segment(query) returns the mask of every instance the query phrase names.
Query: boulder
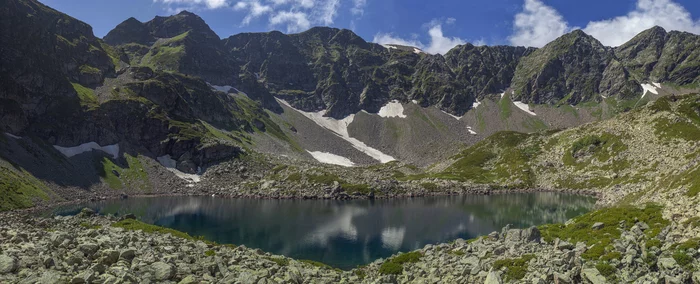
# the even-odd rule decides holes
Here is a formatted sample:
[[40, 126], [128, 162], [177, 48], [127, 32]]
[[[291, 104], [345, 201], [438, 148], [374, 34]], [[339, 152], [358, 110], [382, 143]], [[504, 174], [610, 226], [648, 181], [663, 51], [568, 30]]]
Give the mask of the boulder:
[[589, 268], [591, 269], [583, 269], [581, 272], [581, 277], [586, 280], [590, 283], [595, 284], [602, 284], [606, 283], [606, 280], [604, 276], [602, 276], [598, 270], [594, 268]]
[[488, 274], [484, 283], [485, 284], [501, 284], [503, 283], [501, 279], [501, 278], [496, 271], [491, 270]]
[[18, 260], [10, 256], [6, 255], [2, 254], [4, 255], [0, 255], [0, 274], [6, 274], [15, 272], [18, 268]]
[[169, 264], [162, 262], [156, 262], [151, 265], [151, 267], [153, 270], [154, 276], [156, 280], [161, 281], [168, 280], [172, 279], [175, 275], [176, 271], [175, 267]]
[[674, 258], [659, 258], [657, 263], [659, 267], [669, 270], [672, 270], [678, 267], [678, 265]]
[[600, 222], [597, 222], [593, 224], [591, 228], [595, 230], [598, 230], [603, 228], [604, 227], [604, 223]]

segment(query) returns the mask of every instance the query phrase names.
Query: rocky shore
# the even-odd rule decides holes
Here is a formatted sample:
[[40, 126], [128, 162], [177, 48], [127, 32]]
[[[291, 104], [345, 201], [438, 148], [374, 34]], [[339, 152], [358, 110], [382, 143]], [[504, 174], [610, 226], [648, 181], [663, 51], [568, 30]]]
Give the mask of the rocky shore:
[[[86, 209], [76, 216], [41, 218], [15, 212], [5, 213], [0, 223], [0, 283], [616, 283], [697, 283], [700, 279], [700, 272], [696, 272], [700, 259], [698, 240], [700, 229], [698, 222], [677, 223], [661, 221], [656, 216], [661, 212], [631, 210], [626, 221], [590, 223], [599, 219], [606, 220], [609, 216], [593, 213], [571, 220], [567, 224], [517, 229], [507, 227], [480, 238], [426, 246], [422, 249], [379, 260], [351, 271], [340, 271], [315, 262], [296, 260], [241, 246], [215, 244], [172, 230], [145, 224], [126, 217], [97, 216], [93, 211]], [[566, 241], [555, 237], [573, 229], [590, 230], [590, 235], [620, 233], [607, 244], [605, 254], [595, 255], [603, 243], [590, 245], [578, 233]]]

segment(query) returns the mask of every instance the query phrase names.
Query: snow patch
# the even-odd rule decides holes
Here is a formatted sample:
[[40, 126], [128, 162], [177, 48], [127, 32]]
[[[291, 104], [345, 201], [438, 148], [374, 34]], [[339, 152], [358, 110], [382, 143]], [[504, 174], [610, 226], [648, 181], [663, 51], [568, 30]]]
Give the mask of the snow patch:
[[482, 103], [477, 100], [475, 100], [472, 105], [472, 109], [474, 109], [478, 107], [480, 105], [482, 105], [480, 104]]
[[641, 98], [645, 98], [643, 97], [649, 92], [653, 94], [658, 95], [658, 91], [656, 87], [654, 85], [650, 84], [641, 84], [641, 86], [643, 89], [643, 94]]
[[416, 100], [412, 100], [411, 102], [414, 104], [418, 105], [420, 103]]
[[9, 137], [16, 139], [22, 139], [22, 137], [11, 134], [12, 133], [5, 132], [4, 134]]
[[662, 88], [661, 84], [659, 83], [653, 83], [655, 82], [651, 83], [656, 86], [658, 88]]
[[353, 122], [355, 114], [350, 115], [340, 120], [322, 116], [326, 113], [326, 109], [318, 112], [307, 112], [293, 108], [289, 103], [284, 100], [276, 98], [278, 102], [294, 110], [312, 120], [318, 125], [331, 131], [338, 136], [351, 144], [354, 148], [383, 163], [386, 163], [397, 160], [396, 159], [378, 150], [368, 146], [363, 142], [355, 138], [350, 137], [348, 130], [348, 126]]
[[502, 99], [505, 95], [505, 92], [504, 92], [500, 94], [500, 98]]
[[180, 178], [190, 182], [196, 183], [201, 181], [201, 176], [196, 174], [191, 174], [185, 173], [176, 169], [176, 160], [172, 159], [170, 155], [165, 155], [157, 158], [158, 162], [165, 167], [170, 171]]
[[305, 150], [310, 154], [318, 161], [322, 163], [329, 164], [337, 165], [347, 167], [352, 167], [356, 165], [349, 159], [342, 156], [336, 155], [331, 153], [316, 151], [311, 151]]
[[95, 142], [89, 142], [73, 147], [64, 147], [56, 145], [53, 145], [53, 147], [67, 157], [70, 157], [94, 150], [98, 150], [106, 153], [112, 155], [114, 159], [117, 159], [119, 155], [119, 148], [118, 144], [103, 146], [101, 146]]
[[218, 91], [226, 93], [230, 93], [228, 92], [232, 89], [236, 89], [234, 87], [226, 85], [227, 86], [221, 86], [213, 85], [209, 83], [207, 83], [212, 89]]
[[395, 117], [406, 118], [407, 116], [403, 114], [404, 110], [404, 109], [402, 105], [399, 101], [395, 100], [392, 101], [388, 103], [379, 110], [378, 115], [381, 117], [389, 118], [390, 117]]
[[448, 115], [452, 117], [457, 120], [459, 120], [462, 118], [449, 113], [442, 110], [440, 111], [443, 112], [443, 113]]
[[384, 47], [390, 50], [393, 49], [397, 49], [397, 47], [389, 45], [381, 45]]
[[529, 109], [529, 105], [521, 102], [522, 101], [513, 101], [514, 105], [516, 106], [527, 113], [531, 115], [536, 116], [536, 113], [532, 111]]
[[425, 53], [423, 51], [417, 48], [414, 48], [414, 53], [418, 54]]
[[467, 127], [468, 132], [473, 135], [474, 135], [478, 134], [472, 130], [472, 127]]

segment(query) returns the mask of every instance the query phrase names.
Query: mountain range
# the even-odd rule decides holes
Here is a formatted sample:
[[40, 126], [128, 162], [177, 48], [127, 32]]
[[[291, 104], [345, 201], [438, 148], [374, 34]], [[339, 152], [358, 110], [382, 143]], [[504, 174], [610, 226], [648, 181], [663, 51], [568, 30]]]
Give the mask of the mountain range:
[[[101, 39], [94, 36], [91, 26], [33, 0], [6, 0], [0, 10], [0, 133], [0, 158], [4, 176], [15, 181], [16, 191], [33, 191], [46, 185], [61, 193], [59, 188], [142, 187], [142, 173], [148, 177], [177, 174], [191, 181], [199, 179], [211, 166], [260, 154], [346, 166], [369, 165], [394, 161], [426, 167], [447, 158], [501, 130], [530, 132], [571, 127], [610, 118], [644, 105], [658, 97], [687, 94], [700, 91], [700, 35], [651, 27], [620, 47], [608, 47], [578, 29], [538, 49], [528, 47], [459, 45], [443, 55], [426, 53], [414, 47], [370, 43], [347, 29], [317, 27], [294, 35], [274, 31], [263, 33], [240, 33], [221, 40], [198, 15], [186, 11], [167, 17], [157, 17], [145, 23], [129, 17]], [[153, 189], [160, 177], [145, 183]], [[24, 205], [26, 200], [9, 202]]]

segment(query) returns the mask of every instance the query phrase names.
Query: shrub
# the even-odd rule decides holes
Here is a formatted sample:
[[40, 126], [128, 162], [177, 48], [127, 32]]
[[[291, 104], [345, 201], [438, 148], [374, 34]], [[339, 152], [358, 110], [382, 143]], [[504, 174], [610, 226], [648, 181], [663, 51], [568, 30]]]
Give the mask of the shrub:
[[210, 256], [215, 256], [216, 254], [214, 250], [208, 250], [204, 252], [205, 256], [212, 257]]
[[693, 260], [693, 258], [689, 256], [684, 252], [680, 251], [676, 251], [672, 256], [675, 261], [681, 266], [687, 266], [691, 264]]
[[613, 266], [605, 262], [603, 262], [596, 264], [596, 268], [601, 274], [602, 275], [606, 277], [606, 278], [611, 276], [615, 274], [616, 268]]
[[514, 259], [505, 259], [497, 260], [493, 265], [493, 269], [498, 270], [505, 267], [506, 268], [505, 277], [506, 281], [511, 280], [519, 280], [525, 277], [528, 269], [528, 264], [530, 260], [535, 258], [535, 255], [527, 254], [529, 255], [524, 255], [520, 258]]
[[394, 275], [398, 275], [402, 273], [403, 271], [403, 266], [400, 264], [395, 263], [390, 261], [387, 261], [380, 266], [379, 272], [380, 274], [389, 275], [393, 274]]

